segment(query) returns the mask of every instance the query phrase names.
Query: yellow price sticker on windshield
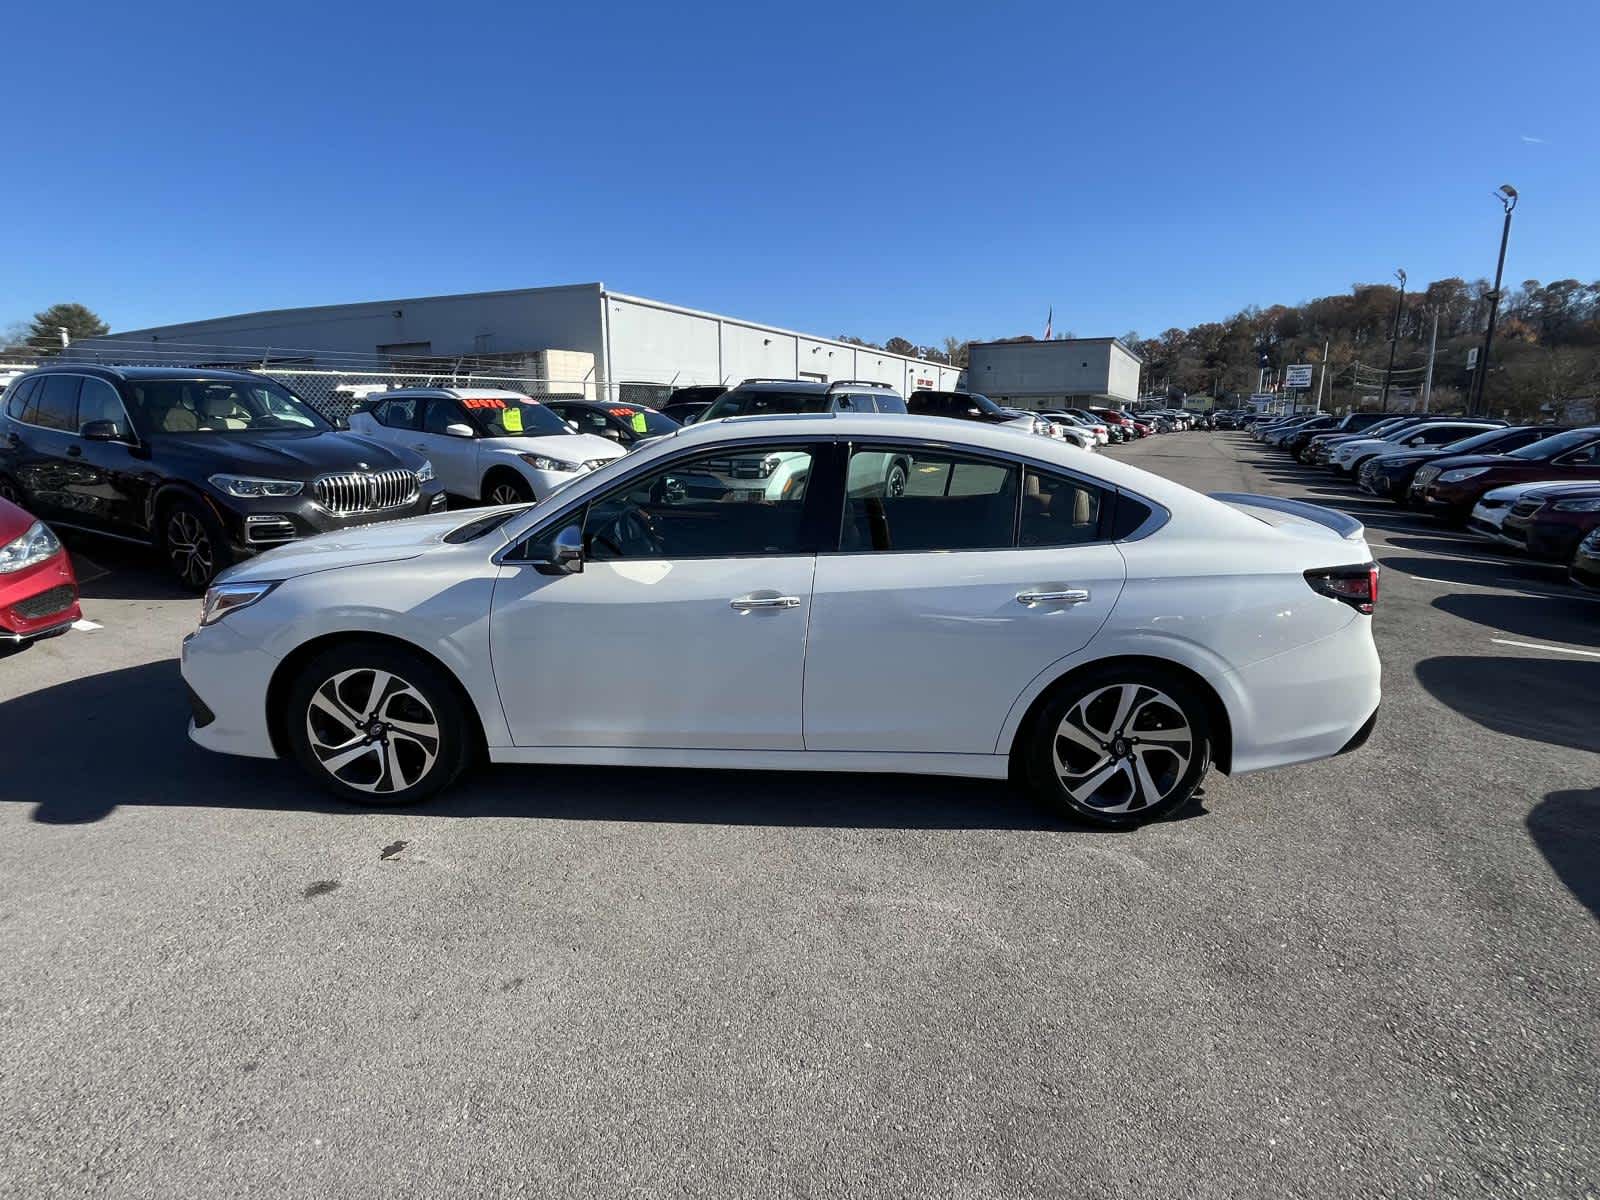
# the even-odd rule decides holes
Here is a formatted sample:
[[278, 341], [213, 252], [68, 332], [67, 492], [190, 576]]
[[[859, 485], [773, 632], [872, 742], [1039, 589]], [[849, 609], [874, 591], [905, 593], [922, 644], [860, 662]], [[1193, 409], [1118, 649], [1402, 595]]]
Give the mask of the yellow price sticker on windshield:
[[647, 432], [647, 423], [645, 415], [641, 412], [635, 412], [632, 416], [631, 421], [632, 429], [637, 433], [643, 434]]
[[516, 406], [509, 406], [504, 410], [502, 418], [505, 429], [511, 433], [522, 433], [524, 428], [520, 408]]

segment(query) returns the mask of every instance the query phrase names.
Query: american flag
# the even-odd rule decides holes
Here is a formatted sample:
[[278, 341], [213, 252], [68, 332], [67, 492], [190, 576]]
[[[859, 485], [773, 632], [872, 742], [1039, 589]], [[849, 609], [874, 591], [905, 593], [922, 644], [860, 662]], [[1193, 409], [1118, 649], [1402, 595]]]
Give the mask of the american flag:
[[1053, 325], [1053, 304], [1049, 310], [1042, 340], [1048, 341], [1052, 339]]

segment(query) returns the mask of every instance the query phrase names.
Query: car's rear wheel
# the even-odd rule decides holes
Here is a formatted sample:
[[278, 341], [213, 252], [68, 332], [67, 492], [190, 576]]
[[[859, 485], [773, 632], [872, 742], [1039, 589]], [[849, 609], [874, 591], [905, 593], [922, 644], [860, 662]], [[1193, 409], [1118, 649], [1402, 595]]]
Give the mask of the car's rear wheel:
[[1195, 687], [1177, 673], [1136, 664], [1087, 671], [1059, 689], [1039, 711], [1024, 749], [1027, 777], [1036, 795], [1059, 812], [1099, 826], [1122, 827], [1162, 818], [1188, 803], [1209, 766], [1211, 734], [1208, 705]]
[[329, 649], [308, 663], [291, 686], [284, 728], [298, 762], [325, 788], [346, 800], [363, 805], [402, 805], [426, 799], [454, 780], [469, 760], [473, 743], [470, 721], [457, 690], [441, 669], [423, 657], [394, 647], [354, 645]]
[[218, 572], [230, 565], [232, 559], [222, 527], [215, 517], [202, 506], [192, 501], [179, 499], [164, 507], [160, 518], [161, 544], [169, 567], [184, 586], [196, 592], [203, 592]]
[[534, 493], [530, 484], [520, 476], [502, 471], [491, 475], [485, 482], [482, 497], [485, 504], [496, 506], [517, 504], [531, 502], [534, 498]]

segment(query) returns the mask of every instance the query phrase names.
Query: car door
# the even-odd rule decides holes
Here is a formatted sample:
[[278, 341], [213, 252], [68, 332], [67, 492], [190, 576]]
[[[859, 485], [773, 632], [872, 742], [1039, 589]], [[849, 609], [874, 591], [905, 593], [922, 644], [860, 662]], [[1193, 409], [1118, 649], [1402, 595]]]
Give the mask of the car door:
[[[476, 498], [480, 495], [482, 478], [479, 469], [476, 424], [470, 420], [460, 401], [454, 397], [437, 396], [425, 398], [421, 421], [411, 445], [429, 459], [445, 491], [458, 496]], [[447, 432], [450, 426], [462, 426], [475, 431], [471, 437]]]
[[[904, 494], [847, 495], [839, 547], [818, 557], [806, 659], [803, 728], [806, 750], [993, 754], [1001, 725], [1015, 700], [1041, 671], [1090, 642], [1112, 611], [1126, 578], [1123, 557], [1108, 537], [1112, 492], [1063, 471], [1046, 471], [998, 456], [957, 449], [918, 447]], [[852, 454], [880, 454], [885, 447], [862, 444]]]
[[27, 508], [37, 516], [65, 523], [86, 524], [82, 516], [74, 511], [69, 481], [82, 467], [68, 451], [75, 440], [79, 375], [51, 373], [35, 377], [35, 386], [25, 400], [21, 419], [10, 423], [8, 442], [14, 455], [15, 476]]
[[[490, 626], [494, 670], [507, 722], [518, 746], [801, 750], [801, 686], [819, 524], [810, 471], [795, 460], [817, 458], [811, 445], [774, 443], [703, 450], [652, 468], [558, 520], [507, 553], [495, 591]], [[568, 529], [581, 531], [584, 553], [581, 573], [547, 575], [529, 561], [547, 557], [541, 543]], [[766, 487], [781, 463], [786, 481], [779, 490]]]
[[[138, 457], [136, 436], [121, 397], [113, 385], [99, 377], [83, 376], [80, 380], [73, 434], [65, 449], [70, 466], [63, 483], [68, 506], [77, 519], [97, 529], [127, 537], [148, 537], [144, 516], [149, 488], [147, 460]], [[115, 439], [84, 437], [84, 429], [93, 424], [102, 432], [115, 431]]]
[[0, 435], [0, 481], [7, 483], [6, 494], [13, 488], [20, 503], [31, 512], [41, 513], [42, 507], [34, 494], [40, 463], [36, 456], [33, 418], [37, 412], [37, 395], [43, 377], [32, 376], [13, 384], [5, 394], [5, 415]]

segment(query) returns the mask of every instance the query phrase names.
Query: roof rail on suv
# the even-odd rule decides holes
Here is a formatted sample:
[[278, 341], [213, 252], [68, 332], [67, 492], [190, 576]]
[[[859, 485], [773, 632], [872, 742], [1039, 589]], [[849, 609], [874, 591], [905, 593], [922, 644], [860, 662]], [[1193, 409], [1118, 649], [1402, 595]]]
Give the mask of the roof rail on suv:
[[757, 377], [743, 379], [738, 386], [743, 386], [759, 384], [780, 384], [791, 385], [795, 384], [808, 385], [820, 385], [821, 381], [815, 380], [806, 380], [794, 378], [778, 378]]
[[891, 391], [897, 390], [892, 385], [884, 382], [861, 380], [834, 380], [827, 385], [830, 390], [849, 388], [857, 389], [864, 388], [872, 388]]

